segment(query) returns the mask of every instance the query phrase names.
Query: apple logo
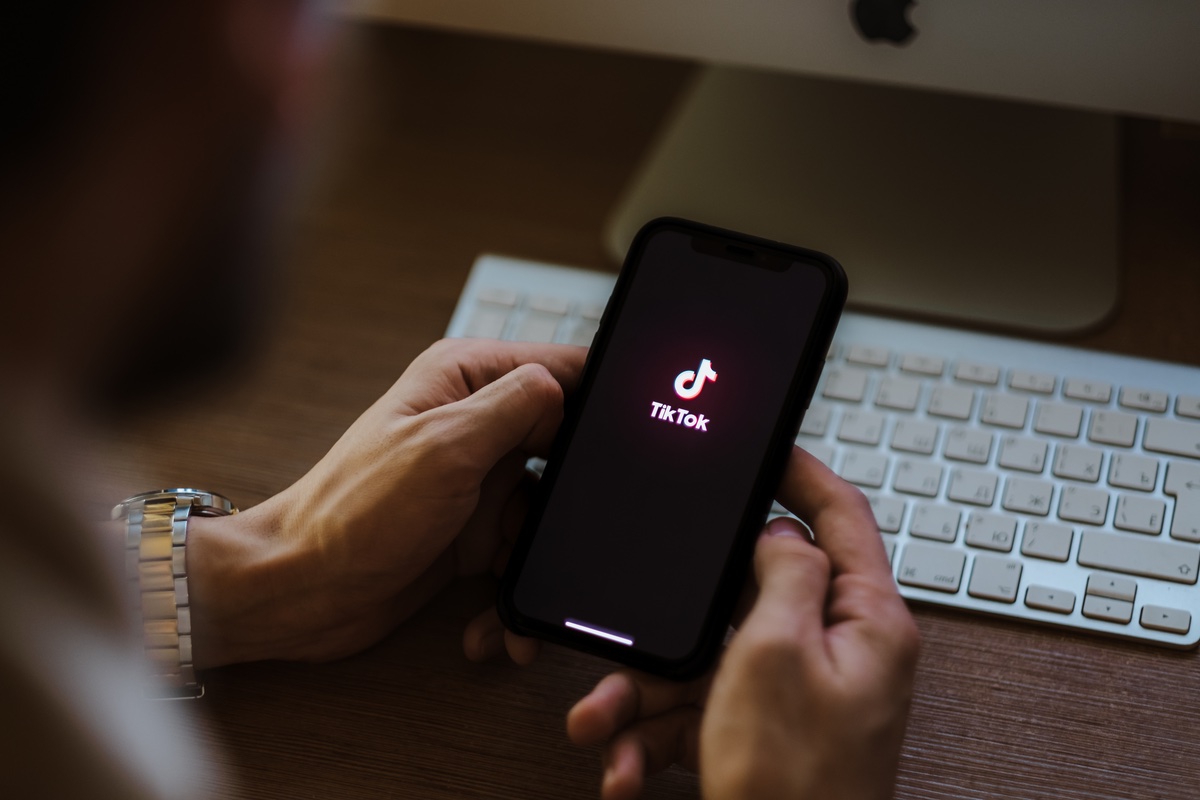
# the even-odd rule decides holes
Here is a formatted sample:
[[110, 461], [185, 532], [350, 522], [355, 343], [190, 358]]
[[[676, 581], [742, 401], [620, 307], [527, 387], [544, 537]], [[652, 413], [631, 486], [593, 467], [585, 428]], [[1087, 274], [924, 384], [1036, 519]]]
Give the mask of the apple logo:
[[874, 42], [885, 40], [895, 44], [905, 44], [915, 35], [916, 31], [907, 19], [908, 9], [916, 0], [852, 0], [852, 14], [853, 20], [861, 36], [868, 41]]

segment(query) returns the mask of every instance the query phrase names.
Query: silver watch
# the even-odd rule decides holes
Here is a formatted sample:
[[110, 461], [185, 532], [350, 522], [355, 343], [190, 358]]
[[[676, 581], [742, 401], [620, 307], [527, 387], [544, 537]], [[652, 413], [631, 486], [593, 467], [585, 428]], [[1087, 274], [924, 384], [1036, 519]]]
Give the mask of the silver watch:
[[237, 513], [237, 509], [229, 499], [215, 493], [183, 488], [142, 493], [126, 499], [112, 509], [112, 519], [126, 521], [126, 571], [142, 622], [145, 653], [152, 667], [152, 683], [147, 693], [160, 698], [195, 699], [203, 696], [204, 688], [193, 666], [191, 623], [186, 560], [186, 542], [188, 523], [190, 516], [224, 516]]

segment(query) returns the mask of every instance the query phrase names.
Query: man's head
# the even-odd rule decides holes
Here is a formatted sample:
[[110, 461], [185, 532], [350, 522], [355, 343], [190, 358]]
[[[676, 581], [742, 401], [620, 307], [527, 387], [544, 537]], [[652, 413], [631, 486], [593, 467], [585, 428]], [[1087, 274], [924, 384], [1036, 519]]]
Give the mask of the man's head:
[[302, 0], [76, 0], [59, 4], [22, 3], [8, 14], [0, 41], [0, 91], [6, 111], [0, 133], [0, 256], [5, 264], [6, 288], [0, 295], [0, 367], [9, 372], [3, 384], [17, 392], [23, 380], [39, 391], [69, 392], [96, 405], [154, 384], [154, 375], [201, 373], [240, 342], [246, 325], [258, 317], [263, 278], [259, 270], [246, 269], [278, 178], [277, 170], [299, 114], [312, 58], [311, 11]]

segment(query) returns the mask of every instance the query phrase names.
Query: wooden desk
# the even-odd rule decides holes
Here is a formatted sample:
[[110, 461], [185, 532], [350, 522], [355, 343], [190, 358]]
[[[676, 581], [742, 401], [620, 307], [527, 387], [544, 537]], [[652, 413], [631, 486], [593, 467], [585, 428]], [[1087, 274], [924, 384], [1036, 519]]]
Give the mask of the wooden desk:
[[[664, 113], [691, 71], [685, 64], [394, 30], [366, 30], [348, 70], [355, 76], [334, 113], [345, 124], [299, 217], [287, 260], [288, 284], [276, 331], [249, 374], [220, 393], [141, 421], [116, 439], [110, 474], [125, 489], [191, 484], [222, 489], [248, 506], [297, 479], [445, 326], [473, 258], [485, 251], [606, 269], [600, 226]], [[562, 729], [565, 710], [607, 671], [604, 663], [557, 649], [531, 668], [469, 665], [459, 652], [461, 628], [490, 598], [490, 587], [479, 583], [453, 588], [375, 649], [329, 665], [251, 664], [212, 672], [202, 704], [205, 736], [229, 753], [232, 779], [212, 778], [221, 794], [248, 797], [586, 798], [595, 796], [599, 774], [597, 752], [569, 746]], [[1177, 653], [918, 607], [924, 647], [897, 794], [901, 798], [1081, 798], [1190, 797], [1200, 795], [1200, 663], [1195, 652]], [[1161, 140], [1155, 123], [1131, 122], [1125, 126], [1124, 304], [1109, 327], [1079, 340], [1082, 345], [1200, 364], [1200, 225], [1200, 141]], [[653, 781], [651, 797], [694, 797], [695, 778], [676, 770]], [[201, 419], [214, 435], [176, 450], [159, 446]]]

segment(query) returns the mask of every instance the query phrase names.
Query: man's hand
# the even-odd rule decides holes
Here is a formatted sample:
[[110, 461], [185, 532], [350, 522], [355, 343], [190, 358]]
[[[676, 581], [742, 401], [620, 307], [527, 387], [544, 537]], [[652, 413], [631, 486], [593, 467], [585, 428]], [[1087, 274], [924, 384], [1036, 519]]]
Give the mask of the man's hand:
[[563, 393], [575, 385], [586, 351], [582, 348], [461, 340], [440, 342], [418, 357], [389, 391], [365, 412], [309, 473], [281, 494], [232, 518], [192, 519], [187, 552], [197, 667], [270, 658], [326, 660], [352, 654], [378, 640], [456, 576], [488, 572], [507, 532], [520, 525], [525, 459], [546, 450], [561, 420]]
[[909, 704], [918, 644], [917, 629], [896, 590], [872, 512], [860, 492], [840, 480], [813, 457], [797, 448], [793, 451], [780, 493], [780, 502], [810, 524], [815, 544], [799, 524], [785, 518], [772, 521], [758, 542], [755, 561], [758, 595], [753, 607], [726, 650], [715, 674], [691, 683], [675, 683], [623, 670], [607, 676], [568, 715], [568, 735], [578, 744], [606, 743], [602, 797], [609, 800], [639, 796], [646, 776], [678, 762], [700, 772], [704, 796], [709, 799], [774, 797], [870, 800], [891, 797]]

